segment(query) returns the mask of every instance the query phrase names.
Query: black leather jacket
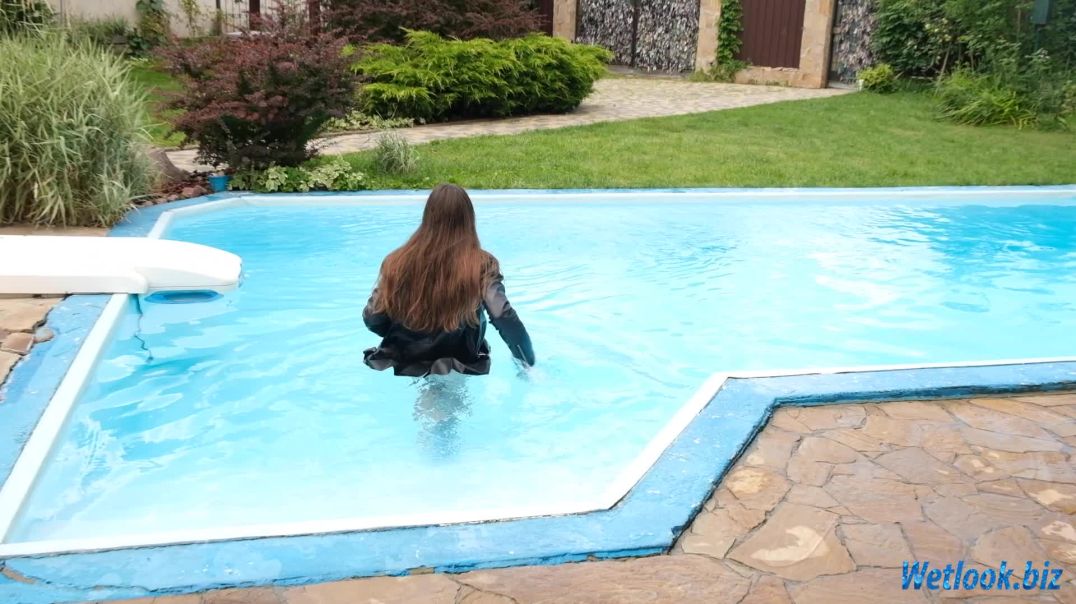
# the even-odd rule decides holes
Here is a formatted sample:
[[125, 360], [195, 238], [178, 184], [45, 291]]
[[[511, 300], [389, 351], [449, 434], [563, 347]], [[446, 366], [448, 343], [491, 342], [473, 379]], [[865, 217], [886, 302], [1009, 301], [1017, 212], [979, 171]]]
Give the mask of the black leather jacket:
[[529, 365], [534, 365], [535, 359], [529, 335], [506, 296], [502, 275], [498, 274], [487, 287], [478, 310], [479, 321], [476, 326], [464, 325], [451, 332], [423, 333], [410, 330], [383, 313], [373, 311], [377, 290], [373, 292], [363, 313], [364, 322], [369, 329], [383, 339], [378, 347], [367, 349], [364, 354], [365, 363], [376, 371], [393, 367], [395, 375], [416, 377], [447, 374], [453, 371], [470, 375], [483, 375], [489, 372], [490, 365], [489, 346], [485, 339], [486, 315], [517, 359]]

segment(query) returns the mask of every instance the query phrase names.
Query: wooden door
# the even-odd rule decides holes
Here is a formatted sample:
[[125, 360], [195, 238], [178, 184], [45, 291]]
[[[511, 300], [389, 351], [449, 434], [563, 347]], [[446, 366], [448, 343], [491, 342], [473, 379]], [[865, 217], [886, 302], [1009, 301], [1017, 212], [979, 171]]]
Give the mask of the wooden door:
[[536, 0], [535, 5], [542, 17], [543, 23], [543, 31], [549, 35], [553, 34], [554, 0]]
[[806, 0], [743, 0], [743, 44], [738, 58], [756, 66], [799, 68]]

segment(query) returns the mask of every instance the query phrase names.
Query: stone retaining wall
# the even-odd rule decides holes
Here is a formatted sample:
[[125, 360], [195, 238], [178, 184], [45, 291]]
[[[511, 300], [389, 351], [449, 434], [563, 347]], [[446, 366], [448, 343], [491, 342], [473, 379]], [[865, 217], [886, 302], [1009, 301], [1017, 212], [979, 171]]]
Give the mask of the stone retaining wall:
[[[613, 50], [616, 63], [647, 70], [681, 72], [708, 68], [713, 61], [718, 45], [715, 23], [720, 13], [720, 0], [638, 0], [639, 7], [633, 6], [632, 0], [554, 0], [554, 35], [583, 43], [597, 44]], [[751, 67], [740, 74], [736, 81], [742, 83], [776, 84], [807, 88], [825, 88], [829, 77], [834, 15], [838, 0], [806, 0], [799, 69]], [[870, 62], [869, 39], [874, 24], [869, 9], [872, 0], [841, 0], [842, 28], [838, 34], [839, 79], [844, 81]]]
[[[578, 42], [601, 45], [614, 52], [616, 63], [650, 71], [677, 72], [692, 71], [695, 65], [698, 41], [700, 10], [699, 0], [639, 0], [637, 6], [630, 0], [578, 0], [578, 25], [575, 38]], [[562, 9], [561, 14], [567, 14], [571, 11]], [[562, 27], [554, 31], [565, 31], [567, 27]]]
[[578, 25], [576, 35], [576, 41], [605, 47], [614, 53], [614, 63], [628, 65], [632, 63], [633, 8], [632, 0], [578, 0]]
[[636, 67], [648, 70], [672, 72], [693, 71], [699, 26], [700, 5], [699, 0], [648, 0], [640, 3], [636, 52]]
[[838, 0], [836, 8], [837, 12], [833, 36], [833, 52], [830, 73], [832, 79], [846, 83], [856, 83], [858, 71], [873, 65], [873, 56], [871, 48], [871, 40], [876, 22], [875, 0]]

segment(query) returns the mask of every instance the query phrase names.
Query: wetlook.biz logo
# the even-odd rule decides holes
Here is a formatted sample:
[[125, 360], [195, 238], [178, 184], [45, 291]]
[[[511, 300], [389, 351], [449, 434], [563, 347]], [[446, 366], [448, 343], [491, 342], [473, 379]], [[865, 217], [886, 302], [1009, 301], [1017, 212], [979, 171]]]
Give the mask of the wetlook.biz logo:
[[1002, 561], [997, 569], [989, 568], [981, 570], [973, 568], [965, 569], [965, 561], [959, 561], [955, 565], [951, 563], [942, 568], [932, 567], [929, 562], [912, 562], [905, 561], [903, 565], [902, 580], [902, 590], [971, 590], [976, 589], [1001, 591], [1060, 590], [1063, 569], [1052, 568], [1049, 561], [1043, 562], [1041, 568], [1028, 560], [1023, 566], [1022, 578], [1014, 575], [1017, 567], [1010, 567], [1008, 561]]

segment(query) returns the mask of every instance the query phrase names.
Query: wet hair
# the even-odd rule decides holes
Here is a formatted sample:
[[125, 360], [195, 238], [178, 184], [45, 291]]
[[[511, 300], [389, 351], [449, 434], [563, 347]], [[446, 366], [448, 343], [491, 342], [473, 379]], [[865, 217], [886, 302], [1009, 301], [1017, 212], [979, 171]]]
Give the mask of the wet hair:
[[426, 202], [421, 224], [406, 243], [388, 255], [381, 265], [375, 309], [412, 330], [420, 332], [453, 331], [466, 324], [474, 326], [479, 322], [477, 312], [485, 287], [499, 271], [497, 260], [481, 247], [477, 232], [474, 207], [466, 191], [457, 185], [441, 184], [432, 191]]

